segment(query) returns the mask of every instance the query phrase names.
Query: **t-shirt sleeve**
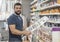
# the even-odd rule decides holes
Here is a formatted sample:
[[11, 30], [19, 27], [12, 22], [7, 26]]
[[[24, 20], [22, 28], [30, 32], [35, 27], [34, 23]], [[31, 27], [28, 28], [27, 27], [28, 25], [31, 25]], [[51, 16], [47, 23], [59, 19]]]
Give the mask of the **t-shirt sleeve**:
[[12, 18], [8, 18], [7, 21], [8, 25], [16, 24], [15, 20]]

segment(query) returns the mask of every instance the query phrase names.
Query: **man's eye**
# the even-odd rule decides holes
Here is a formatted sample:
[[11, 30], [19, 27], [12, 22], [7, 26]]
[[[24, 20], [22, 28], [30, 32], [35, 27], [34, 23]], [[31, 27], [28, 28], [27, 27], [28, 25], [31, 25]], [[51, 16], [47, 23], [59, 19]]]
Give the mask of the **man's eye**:
[[17, 7], [16, 9], [18, 9]]
[[20, 7], [19, 9], [21, 9]]

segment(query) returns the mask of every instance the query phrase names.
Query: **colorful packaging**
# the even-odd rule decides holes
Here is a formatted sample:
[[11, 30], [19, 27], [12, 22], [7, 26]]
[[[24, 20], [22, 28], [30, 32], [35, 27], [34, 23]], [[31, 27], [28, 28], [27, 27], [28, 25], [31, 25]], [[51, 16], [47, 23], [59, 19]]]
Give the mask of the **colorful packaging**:
[[51, 8], [50, 13], [55, 13], [54, 9], [52, 9]]
[[50, 12], [50, 10], [46, 10], [46, 13], [49, 14]]
[[60, 8], [58, 8], [59, 12], [60, 14]]
[[60, 0], [57, 0], [57, 3], [60, 4]]
[[59, 13], [59, 9], [57, 8], [58, 9], [54, 9], [55, 13]]

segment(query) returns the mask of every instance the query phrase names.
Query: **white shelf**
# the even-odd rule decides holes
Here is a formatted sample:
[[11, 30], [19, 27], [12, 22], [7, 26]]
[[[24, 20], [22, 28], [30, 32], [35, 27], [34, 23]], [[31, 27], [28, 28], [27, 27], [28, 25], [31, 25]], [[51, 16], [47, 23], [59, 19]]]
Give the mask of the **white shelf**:
[[36, 19], [36, 17], [32, 17], [31, 19]]
[[41, 15], [60, 15], [60, 13], [49, 13], [47, 14], [38, 14]]
[[31, 8], [36, 8], [36, 6], [32, 6]]
[[36, 9], [33, 11], [32, 9], [31, 12], [33, 12], [38, 11]]
[[36, 14], [30, 14], [34, 16]]
[[45, 25], [41, 26], [44, 27], [46, 29], [51, 30], [52, 27], [44, 26]]
[[0, 20], [0, 22], [6, 22], [6, 20]]
[[33, 5], [29, 8], [32, 8], [36, 7], [37, 9], [37, 4]]
[[60, 7], [60, 4], [57, 4], [53, 5], [46, 7], [43, 8], [43, 6], [40, 11], [47, 9], [48, 9], [56, 7]]
[[36, 0], [32, 2], [31, 1], [31, 5], [32, 5], [38, 1]]
[[32, 13], [31, 15], [36, 15]]
[[40, 5], [49, 1], [50, 0], [46, 0], [42, 2], [41, 1]]
[[54, 23], [60, 23], [60, 21], [50, 21], [50, 20], [47, 22]]

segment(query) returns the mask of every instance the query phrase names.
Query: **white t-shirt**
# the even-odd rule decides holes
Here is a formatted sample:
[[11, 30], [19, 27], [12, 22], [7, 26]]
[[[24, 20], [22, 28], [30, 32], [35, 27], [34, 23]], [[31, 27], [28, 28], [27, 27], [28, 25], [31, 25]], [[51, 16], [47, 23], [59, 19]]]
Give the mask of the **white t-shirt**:
[[20, 14], [21, 18], [22, 16], [23, 22], [23, 28], [26, 29], [27, 27], [27, 21], [25, 17], [26, 16], [24, 16]]

